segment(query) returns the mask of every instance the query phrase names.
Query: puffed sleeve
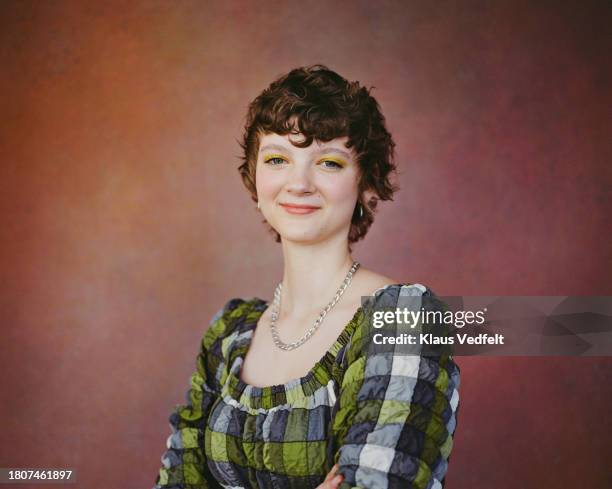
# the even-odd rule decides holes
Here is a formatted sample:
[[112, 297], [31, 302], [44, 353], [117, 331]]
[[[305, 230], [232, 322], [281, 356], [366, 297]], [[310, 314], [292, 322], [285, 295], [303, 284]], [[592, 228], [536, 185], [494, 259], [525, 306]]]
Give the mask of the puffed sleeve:
[[[460, 371], [449, 353], [431, 355], [429, 349], [426, 356], [420, 349], [416, 354], [400, 354], [399, 346], [388, 347], [385, 351], [374, 351], [367, 347], [373, 330], [359, 328], [355, 333], [347, 350], [347, 364], [340, 388], [338, 402], [332, 425], [337, 438], [337, 448], [334, 461], [339, 464], [339, 472], [345, 476], [339, 488], [390, 489], [400, 488], [439, 489], [443, 487], [458, 414]], [[387, 289], [378, 301], [389, 300], [399, 306], [409, 298], [412, 310], [447, 310], [443, 303], [435, 300], [434, 294], [421, 284], [400, 285]], [[395, 325], [399, 332], [402, 327]]]
[[221, 487], [211, 474], [207, 466], [204, 451], [204, 432], [211, 406], [219, 395], [220, 388], [217, 376], [224, 360], [215, 346], [226, 327], [225, 314], [234, 302], [231, 300], [215, 314], [203, 336], [196, 360], [196, 369], [190, 378], [190, 387], [186, 395], [186, 404], [177, 405], [168, 419], [173, 433], [167, 439], [167, 449], [161, 457], [162, 464], [153, 489], [216, 489]]

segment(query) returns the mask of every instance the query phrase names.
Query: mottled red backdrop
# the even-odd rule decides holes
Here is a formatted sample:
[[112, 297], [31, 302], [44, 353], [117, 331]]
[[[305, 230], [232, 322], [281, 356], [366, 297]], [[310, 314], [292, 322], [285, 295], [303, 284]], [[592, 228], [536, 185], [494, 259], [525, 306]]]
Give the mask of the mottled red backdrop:
[[[0, 5], [1, 127], [0, 154], [1, 380], [2, 384], [0, 466], [75, 467], [81, 488], [94, 489], [151, 488], [169, 432], [167, 418], [175, 404], [183, 402], [201, 336], [214, 312], [230, 297], [255, 295], [268, 299], [281, 274], [280, 248], [267, 233], [237, 175], [240, 136], [247, 104], [275, 77], [298, 65], [322, 63], [373, 88], [396, 139], [401, 189], [393, 203], [382, 203], [377, 221], [354, 255], [366, 266], [405, 281], [425, 283], [440, 295], [612, 295], [610, 92], [610, 8], [600, 1], [339, 2], [49, 1], [5, 1]], [[461, 410], [447, 481], [447, 489], [575, 487], [588, 489], [610, 487], [612, 358], [513, 358], [458, 358], [462, 369]]]

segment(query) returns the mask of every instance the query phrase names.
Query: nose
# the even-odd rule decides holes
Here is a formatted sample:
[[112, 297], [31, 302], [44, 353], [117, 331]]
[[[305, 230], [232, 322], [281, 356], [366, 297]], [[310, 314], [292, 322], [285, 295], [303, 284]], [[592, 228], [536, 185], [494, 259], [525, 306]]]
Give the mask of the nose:
[[298, 195], [306, 193], [314, 193], [315, 188], [309, 173], [309, 168], [305, 165], [301, 167], [298, 165], [294, 165], [291, 169], [288, 181], [285, 189], [290, 192]]

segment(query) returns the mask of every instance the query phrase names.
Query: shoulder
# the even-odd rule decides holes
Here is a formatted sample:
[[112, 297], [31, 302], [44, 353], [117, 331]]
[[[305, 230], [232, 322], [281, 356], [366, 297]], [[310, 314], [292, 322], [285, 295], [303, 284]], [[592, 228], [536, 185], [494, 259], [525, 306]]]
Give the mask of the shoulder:
[[421, 283], [398, 282], [384, 285], [374, 291], [368, 296], [363, 296], [362, 313], [347, 346], [346, 359], [349, 365], [357, 360], [365, 361], [375, 333], [380, 330], [372, 330], [373, 324], [372, 318], [377, 314], [398, 309], [415, 311], [424, 310], [444, 310], [445, 306], [430, 287]]
[[215, 389], [220, 390], [227, 373], [225, 368], [230, 358], [230, 353], [240, 341], [244, 340], [246, 336], [241, 334], [253, 324], [250, 318], [252, 313], [266, 303], [256, 298], [232, 298], [225, 303], [213, 316], [209, 323], [208, 327], [203, 334], [200, 344], [200, 351], [198, 357], [198, 367], [201, 372], [207, 372]]
[[359, 290], [362, 296], [372, 296], [377, 302], [380, 301], [384, 303], [394, 299], [398, 301], [403, 297], [412, 296], [410, 297], [421, 296], [425, 299], [436, 296], [431, 288], [421, 283], [415, 283], [402, 281], [364, 268], [360, 268], [359, 273], [355, 275], [354, 283], [356, 288]]
[[202, 338], [202, 345], [204, 349], [208, 351], [215, 350], [219, 353], [223, 343], [241, 333], [249, 323], [250, 316], [260, 310], [266, 304], [261, 299], [255, 298], [247, 298], [235, 297], [227, 301], [213, 316]]
[[433, 298], [437, 297], [431, 288], [421, 283], [398, 282], [385, 285], [377, 289], [371, 294], [372, 298], [370, 302], [373, 306], [378, 307], [404, 306], [410, 303], [415, 304], [424, 305], [423, 302], [430, 302]]
[[393, 278], [376, 272], [372, 270], [360, 267], [353, 279], [351, 287], [355, 289], [358, 289], [363, 296], [371, 294], [375, 291], [383, 287], [399, 283], [399, 281]]

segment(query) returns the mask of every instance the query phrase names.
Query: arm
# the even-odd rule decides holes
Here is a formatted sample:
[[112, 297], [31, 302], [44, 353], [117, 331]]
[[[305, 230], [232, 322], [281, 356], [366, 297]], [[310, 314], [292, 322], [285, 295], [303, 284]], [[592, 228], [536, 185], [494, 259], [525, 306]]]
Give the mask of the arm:
[[161, 457], [162, 466], [157, 477], [154, 489], [215, 489], [221, 487], [211, 474], [207, 466], [204, 451], [204, 434], [209, 411], [214, 401], [219, 395], [220, 390], [214, 374], [222, 360], [213, 353], [210, 348], [218, 333], [223, 328], [222, 316], [228, 304], [216, 313], [203, 337], [196, 361], [196, 370], [190, 378], [190, 387], [186, 396], [187, 403], [177, 406], [168, 419], [172, 430], [167, 442], [167, 449]]
[[[449, 355], [430, 356], [398, 354], [399, 348], [373, 353], [367, 347], [369, 333], [365, 328], [360, 338], [358, 333], [348, 353], [348, 365], [340, 388], [339, 405], [334, 422], [339, 448], [334, 457], [345, 479], [338, 488], [390, 489], [395, 488], [441, 489], [452, 447], [458, 407], [459, 368]], [[403, 294], [420, 297], [410, 308], [420, 309], [423, 297], [433, 297], [432, 292], [420, 285], [402, 287]], [[398, 307], [404, 307], [399, 301], [395, 298]], [[396, 333], [401, 333], [399, 324]]]

